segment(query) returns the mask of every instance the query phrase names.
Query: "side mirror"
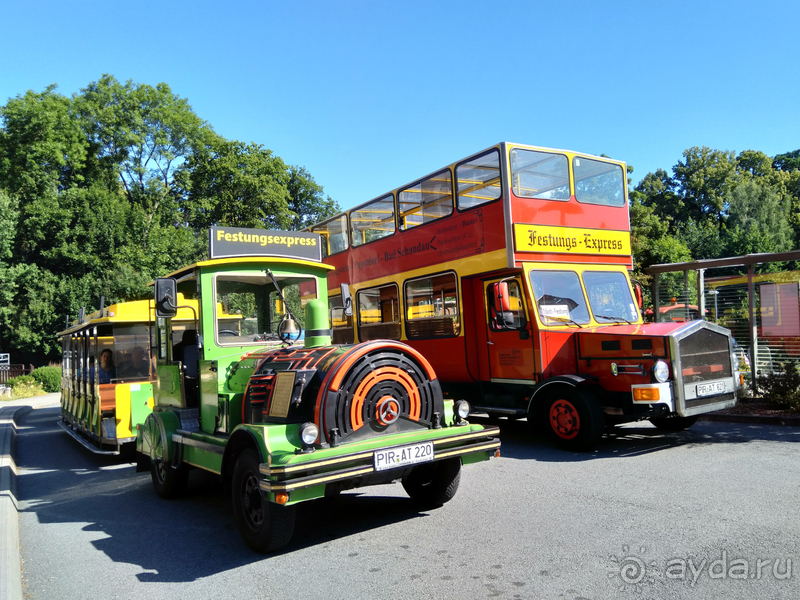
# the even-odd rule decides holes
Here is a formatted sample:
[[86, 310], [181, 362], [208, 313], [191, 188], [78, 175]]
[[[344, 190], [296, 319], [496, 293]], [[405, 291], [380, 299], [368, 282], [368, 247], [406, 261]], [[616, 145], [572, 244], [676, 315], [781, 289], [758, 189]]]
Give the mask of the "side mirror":
[[504, 281], [492, 284], [492, 297], [494, 304], [494, 308], [497, 313], [502, 313], [510, 311], [510, 307], [508, 283]]
[[160, 278], [155, 280], [154, 292], [155, 300], [155, 313], [157, 317], [170, 318], [177, 316], [177, 281], [173, 278]]
[[496, 317], [496, 322], [497, 326], [507, 329], [517, 329], [518, 325], [515, 320], [515, 313], [511, 310], [511, 306], [508, 283], [505, 281], [501, 281], [496, 283], [490, 284], [489, 289], [493, 311]]
[[633, 287], [635, 299], [637, 303], [637, 305], [640, 310], [643, 308], [643, 291], [641, 283], [635, 280], [632, 280]]
[[347, 317], [352, 317], [353, 315], [352, 299], [348, 283], [342, 283], [340, 287], [342, 296], [342, 301], [344, 309], [344, 315]]

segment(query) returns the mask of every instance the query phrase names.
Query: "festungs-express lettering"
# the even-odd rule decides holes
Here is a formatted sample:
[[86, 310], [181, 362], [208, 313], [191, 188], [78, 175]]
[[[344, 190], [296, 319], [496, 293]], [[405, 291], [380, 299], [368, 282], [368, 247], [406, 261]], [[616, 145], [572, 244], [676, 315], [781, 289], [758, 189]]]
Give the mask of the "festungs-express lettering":
[[279, 236], [267, 235], [245, 234], [241, 232], [235, 233], [228, 233], [223, 230], [216, 230], [217, 241], [222, 241], [242, 243], [257, 243], [263, 246], [270, 244], [283, 245], [289, 247], [294, 245], [309, 246], [317, 246], [317, 241], [316, 237]]

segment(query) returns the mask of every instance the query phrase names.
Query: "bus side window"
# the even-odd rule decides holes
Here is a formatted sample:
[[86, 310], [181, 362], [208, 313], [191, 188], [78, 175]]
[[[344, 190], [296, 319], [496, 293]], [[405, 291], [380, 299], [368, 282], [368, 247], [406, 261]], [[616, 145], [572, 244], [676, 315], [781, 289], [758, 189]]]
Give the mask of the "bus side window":
[[399, 340], [401, 331], [398, 292], [398, 288], [394, 283], [359, 291], [357, 295], [359, 337], [362, 342], [374, 339], [392, 339]]

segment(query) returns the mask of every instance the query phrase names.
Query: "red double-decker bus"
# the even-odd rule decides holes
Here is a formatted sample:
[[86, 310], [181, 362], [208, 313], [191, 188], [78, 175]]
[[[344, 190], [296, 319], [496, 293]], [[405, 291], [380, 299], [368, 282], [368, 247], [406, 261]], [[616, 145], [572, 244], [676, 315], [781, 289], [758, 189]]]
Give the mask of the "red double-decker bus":
[[600, 437], [605, 425], [647, 419], [662, 428], [676, 430], [690, 425], [702, 413], [734, 405], [740, 378], [731, 357], [731, 336], [727, 330], [706, 322], [642, 324], [640, 288], [632, 286], [627, 272], [632, 266], [626, 172], [624, 162], [573, 152], [503, 142], [309, 228], [326, 239], [329, 290], [342, 290], [329, 301], [334, 343], [386, 339], [403, 340], [420, 351], [433, 365], [448, 396], [469, 400], [474, 411], [546, 424], [560, 442], [575, 449], [591, 447]]

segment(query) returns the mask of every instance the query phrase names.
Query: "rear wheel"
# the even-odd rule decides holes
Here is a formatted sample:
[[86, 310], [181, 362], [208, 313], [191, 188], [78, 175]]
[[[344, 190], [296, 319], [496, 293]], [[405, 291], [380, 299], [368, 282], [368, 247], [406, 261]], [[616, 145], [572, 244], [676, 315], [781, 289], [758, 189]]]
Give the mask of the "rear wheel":
[[171, 499], [179, 497], [185, 492], [188, 481], [188, 467], [183, 463], [179, 467], [175, 468], [160, 458], [151, 459], [151, 476], [156, 493], [161, 497], [167, 499]]
[[147, 417], [144, 426], [145, 441], [149, 449], [150, 457], [151, 477], [155, 491], [161, 498], [170, 499], [181, 496], [186, 488], [188, 480], [188, 466], [182, 463], [175, 469], [168, 459], [168, 450], [165, 431], [162, 424], [156, 416], [152, 414]]
[[255, 451], [247, 449], [239, 457], [233, 469], [233, 505], [234, 513], [240, 533], [247, 544], [255, 551], [265, 553], [277, 550], [288, 544], [292, 536], [295, 522], [295, 506], [280, 506], [266, 500], [260, 487], [259, 459]]
[[654, 417], [649, 419], [652, 424], [657, 428], [664, 431], [674, 432], [681, 431], [690, 427], [697, 421], [697, 416], [682, 417], [678, 416], [674, 416], [672, 417], [662, 417], [658, 418]]
[[414, 468], [411, 473], [402, 480], [402, 484], [411, 499], [418, 504], [425, 507], [438, 507], [452, 499], [456, 493], [460, 482], [461, 458], [451, 458], [444, 460], [423, 464]]
[[598, 442], [602, 435], [604, 427], [604, 416], [601, 408], [597, 400], [592, 394], [585, 390], [563, 386], [557, 386], [547, 394], [544, 404], [546, 421], [548, 425], [549, 432], [554, 436], [558, 444], [568, 450], [581, 451], [590, 449]]

